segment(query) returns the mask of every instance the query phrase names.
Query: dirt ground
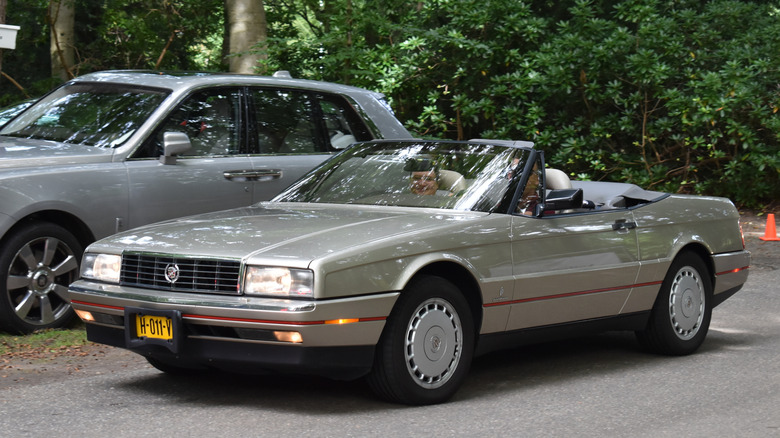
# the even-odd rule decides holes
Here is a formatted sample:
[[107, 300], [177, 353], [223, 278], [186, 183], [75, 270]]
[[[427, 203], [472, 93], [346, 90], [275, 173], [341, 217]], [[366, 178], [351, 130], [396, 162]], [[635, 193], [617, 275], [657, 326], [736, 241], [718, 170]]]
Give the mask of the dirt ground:
[[[150, 368], [144, 358], [128, 351], [103, 345], [90, 343], [86, 345], [62, 348], [51, 351], [44, 348], [0, 358], [0, 390], [25, 385], [37, 385], [72, 377], [85, 377], [117, 372], [126, 369]], [[744, 212], [741, 221], [747, 248], [752, 255], [751, 270], [771, 270], [780, 269], [780, 241], [763, 241], [759, 238], [765, 235], [767, 220], [767, 216]]]
[[9, 357], [3, 356], [0, 360], [0, 391], [16, 386], [45, 384], [71, 377], [82, 377], [112, 373], [128, 368], [150, 367], [144, 358], [128, 351], [121, 349], [94, 343], [57, 349], [52, 351], [44, 347], [32, 349], [22, 354], [15, 354]]

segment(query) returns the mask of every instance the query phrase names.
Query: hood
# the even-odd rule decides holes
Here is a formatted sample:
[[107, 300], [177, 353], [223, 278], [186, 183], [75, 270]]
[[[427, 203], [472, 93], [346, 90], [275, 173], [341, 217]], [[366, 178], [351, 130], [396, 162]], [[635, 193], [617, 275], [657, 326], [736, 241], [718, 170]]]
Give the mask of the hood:
[[35, 167], [55, 165], [80, 164], [98, 162], [111, 162], [114, 150], [109, 148], [105, 148], [47, 141], [0, 136], [0, 169], [10, 168]]
[[457, 212], [446, 210], [355, 205], [336, 205], [281, 203], [262, 203], [255, 206], [184, 218], [139, 228], [104, 239], [91, 246], [91, 251], [138, 251], [212, 258], [230, 258], [250, 260], [254, 263], [272, 263], [295, 267], [307, 267], [312, 260], [337, 254], [371, 242], [406, 240], [412, 235], [438, 228], [447, 228], [458, 222], [475, 219], [487, 213]]

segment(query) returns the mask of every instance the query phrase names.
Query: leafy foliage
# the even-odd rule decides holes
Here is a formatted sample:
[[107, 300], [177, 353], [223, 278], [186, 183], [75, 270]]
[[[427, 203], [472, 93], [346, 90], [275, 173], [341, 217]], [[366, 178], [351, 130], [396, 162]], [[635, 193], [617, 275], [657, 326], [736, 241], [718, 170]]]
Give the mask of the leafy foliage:
[[549, 164], [565, 169], [577, 178], [626, 181], [657, 190], [729, 196], [740, 204], [753, 207], [780, 197], [780, 154], [777, 111], [780, 106], [777, 77], [780, 60], [780, 17], [777, 4], [723, 0], [701, 2], [690, 0], [640, 0], [608, 1], [578, 0], [565, 2], [494, 0], [445, 0], [418, 2], [353, 1], [352, 16], [313, 14], [327, 23], [307, 19], [298, 32], [279, 33], [268, 62], [290, 67], [296, 76], [347, 82], [381, 91], [390, 97], [400, 118], [421, 136], [458, 139], [481, 138], [530, 139], [547, 152]]
[[[222, 70], [222, 41], [224, 20], [221, 0], [75, 0], [76, 18], [77, 64], [71, 67], [76, 74], [109, 69]], [[0, 107], [25, 98], [41, 96], [59, 82], [50, 78], [49, 32], [46, 19], [49, 0], [29, 0], [23, 4], [16, 2], [8, 5], [6, 22], [21, 26], [17, 39], [17, 50], [3, 52], [3, 70], [25, 89], [24, 93], [7, 81], [0, 81]]]
[[[754, 207], [780, 198], [780, 134], [778, 72], [780, 65], [780, 2], [720, 0], [569, 0], [557, 2], [542, 0], [264, 0], [269, 28], [268, 57], [257, 71], [289, 70], [296, 77], [336, 81], [378, 90], [388, 95], [400, 119], [420, 136], [451, 139], [486, 138], [529, 139], [547, 152], [548, 162], [577, 178], [627, 181], [658, 190], [728, 196], [744, 206]], [[220, 0], [133, 0], [78, 1], [80, 72], [109, 68], [152, 68], [164, 51], [162, 69], [219, 69], [223, 26]], [[4, 70], [26, 79], [31, 65], [47, 65], [39, 51], [49, 43], [44, 28], [24, 25], [47, 4], [46, 0], [32, 0], [15, 24], [22, 24], [26, 43], [36, 48], [5, 53]], [[8, 22], [14, 22], [14, 10], [9, 5]]]

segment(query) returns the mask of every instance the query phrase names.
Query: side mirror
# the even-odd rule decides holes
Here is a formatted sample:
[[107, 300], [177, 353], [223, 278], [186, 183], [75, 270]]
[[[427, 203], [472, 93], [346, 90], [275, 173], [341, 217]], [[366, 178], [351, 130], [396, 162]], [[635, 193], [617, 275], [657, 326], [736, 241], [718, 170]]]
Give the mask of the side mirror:
[[189, 138], [185, 133], [179, 132], [165, 132], [163, 135], [163, 154], [159, 158], [161, 163], [167, 165], [176, 163], [176, 156], [191, 149], [192, 146]]
[[583, 191], [580, 187], [576, 189], [570, 189], [552, 190], [547, 194], [543, 208], [543, 211], [554, 211], [581, 208], [583, 205]]

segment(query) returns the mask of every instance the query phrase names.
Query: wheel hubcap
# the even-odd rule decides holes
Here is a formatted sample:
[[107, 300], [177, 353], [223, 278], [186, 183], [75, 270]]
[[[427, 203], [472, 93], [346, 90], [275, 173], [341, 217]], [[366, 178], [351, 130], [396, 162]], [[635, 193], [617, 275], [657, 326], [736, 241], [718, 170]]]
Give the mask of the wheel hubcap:
[[6, 285], [8, 295], [17, 317], [26, 323], [35, 326], [49, 325], [66, 315], [70, 305], [67, 295], [67, 286], [78, 277], [78, 262], [73, 251], [67, 244], [53, 237], [42, 237], [29, 242], [16, 253], [9, 267]]
[[30, 289], [38, 295], [44, 295], [50, 292], [55, 284], [53, 274], [51, 270], [44, 266], [41, 266], [33, 272], [30, 284]]
[[670, 300], [669, 304], [670, 320], [676, 334], [680, 339], [685, 340], [693, 338], [698, 332], [704, 317], [705, 296], [702, 281], [697, 271], [689, 267], [684, 267], [677, 273], [671, 287]]
[[417, 384], [426, 389], [433, 389], [441, 386], [449, 380], [457, 367], [460, 359], [463, 339], [463, 331], [460, 320], [452, 305], [447, 301], [439, 299], [431, 299], [420, 305], [412, 317], [407, 328], [405, 351], [405, 357], [408, 370]]

